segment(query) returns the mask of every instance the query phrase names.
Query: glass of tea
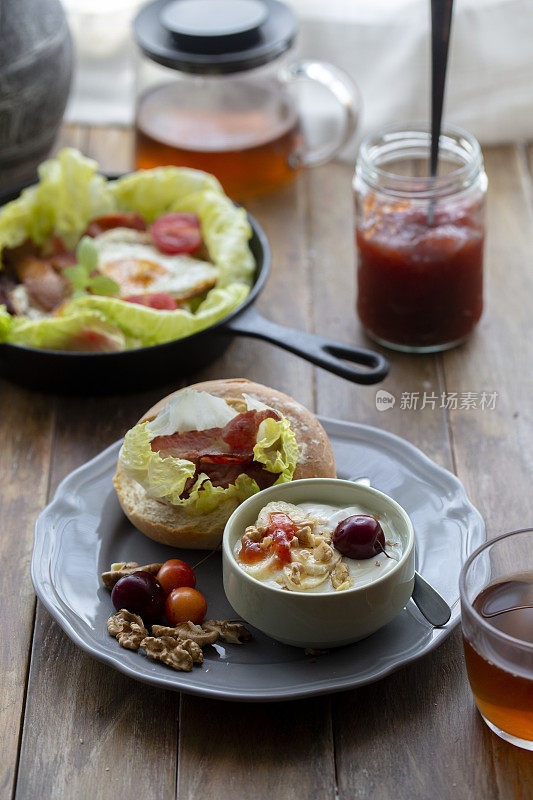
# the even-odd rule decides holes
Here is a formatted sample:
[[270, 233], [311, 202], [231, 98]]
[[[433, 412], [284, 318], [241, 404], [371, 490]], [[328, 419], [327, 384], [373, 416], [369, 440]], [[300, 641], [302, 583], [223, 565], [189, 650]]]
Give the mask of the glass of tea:
[[476, 704], [483, 718], [492, 731], [506, 741], [528, 750], [533, 750], [533, 528], [505, 534], [485, 543], [470, 556], [463, 567], [460, 578], [463, 639], [467, 672]]
[[[137, 103], [135, 123], [135, 159], [137, 168], [150, 168], [162, 165], [186, 166], [210, 172], [219, 179], [228, 195], [239, 200], [279, 187], [296, 176], [301, 168], [325, 162], [334, 156], [350, 139], [356, 128], [359, 104], [358, 91], [348, 76], [334, 66], [316, 61], [293, 61], [289, 53], [297, 32], [296, 18], [290, 8], [277, 0], [156, 0], [142, 8], [135, 20], [134, 33], [141, 52], [137, 73]], [[325, 108], [329, 123], [323, 127], [323, 136], [311, 144], [308, 129], [316, 134], [318, 126], [309, 122], [317, 116], [316, 95], [308, 92], [312, 83], [320, 94], [320, 108]]]

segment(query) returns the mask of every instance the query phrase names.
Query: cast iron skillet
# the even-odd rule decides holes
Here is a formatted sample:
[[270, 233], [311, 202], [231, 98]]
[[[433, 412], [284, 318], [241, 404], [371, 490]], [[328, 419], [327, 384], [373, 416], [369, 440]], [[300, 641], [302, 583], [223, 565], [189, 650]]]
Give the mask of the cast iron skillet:
[[[177, 383], [181, 378], [198, 371], [218, 358], [227, 348], [235, 335], [262, 339], [300, 356], [306, 360], [354, 383], [371, 384], [381, 381], [388, 374], [389, 364], [384, 357], [367, 349], [352, 347], [327, 338], [277, 324], [261, 316], [252, 305], [263, 288], [270, 271], [270, 250], [266, 236], [256, 221], [248, 216], [253, 232], [250, 246], [256, 262], [256, 270], [251, 291], [244, 303], [217, 323], [193, 335], [163, 344], [131, 350], [107, 353], [93, 353], [54, 351], [9, 344], [0, 344], [0, 375], [33, 389], [76, 394], [100, 394], [140, 390], [166, 383]], [[0, 196], [0, 205], [16, 197], [25, 186], [20, 186]]]

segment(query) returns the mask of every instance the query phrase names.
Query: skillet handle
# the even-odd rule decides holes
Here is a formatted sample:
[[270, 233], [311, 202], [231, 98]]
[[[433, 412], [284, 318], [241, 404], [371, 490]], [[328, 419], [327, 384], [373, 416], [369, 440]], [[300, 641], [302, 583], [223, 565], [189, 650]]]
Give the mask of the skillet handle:
[[[230, 335], [235, 334], [267, 341], [297, 355], [314, 364], [330, 372], [355, 383], [366, 384], [373, 384], [385, 378], [389, 370], [389, 363], [383, 356], [370, 350], [352, 347], [327, 338], [277, 324], [260, 315], [252, 306], [244, 311], [224, 325], [219, 330]], [[348, 362], [362, 365], [369, 369], [360, 369]]]

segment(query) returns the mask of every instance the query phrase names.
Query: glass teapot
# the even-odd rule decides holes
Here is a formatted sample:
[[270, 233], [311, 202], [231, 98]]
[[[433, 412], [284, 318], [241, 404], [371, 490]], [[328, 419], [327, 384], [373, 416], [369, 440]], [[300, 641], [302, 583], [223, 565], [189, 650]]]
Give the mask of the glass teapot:
[[[278, 0], [155, 0], [140, 11], [134, 22], [135, 38], [143, 54], [139, 61], [137, 104], [135, 126], [135, 157], [137, 169], [169, 164], [198, 168], [216, 175], [229, 195], [238, 200], [278, 187], [293, 178], [302, 167], [320, 164], [332, 158], [352, 136], [357, 126], [359, 103], [358, 91], [349, 77], [334, 66], [319, 61], [291, 61], [289, 51], [297, 34], [297, 24], [293, 12]], [[308, 136], [310, 115], [316, 110], [316, 94], [304, 103], [302, 89], [311, 82], [320, 85], [323, 98], [336, 106], [334, 131], [329, 130], [320, 142], [311, 144]]]

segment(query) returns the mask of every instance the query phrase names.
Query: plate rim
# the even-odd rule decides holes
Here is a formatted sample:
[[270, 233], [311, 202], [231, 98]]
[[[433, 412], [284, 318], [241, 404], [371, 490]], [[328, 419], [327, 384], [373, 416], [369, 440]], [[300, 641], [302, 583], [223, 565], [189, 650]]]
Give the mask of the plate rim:
[[[401, 661], [388, 664], [370, 676], [354, 680], [347, 677], [331, 678], [326, 687], [320, 683], [278, 688], [275, 692], [262, 690], [259, 686], [257, 691], [216, 688], [203, 685], [199, 682], [194, 684], [182, 683], [179, 678], [180, 674], [150, 676], [144, 673], [140, 673], [112, 653], [100, 650], [82, 637], [53, 601], [53, 585], [43, 572], [43, 564], [48, 564], [55, 538], [49, 534], [53, 527], [45, 524], [53, 513], [55, 504], [69, 494], [68, 487], [78, 476], [99, 461], [105, 462], [109, 455], [117, 451], [123, 440], [119, 439], [67, 475], [59, 484], [52, 498], [36, 519], [34, 542], [31, 560], [31, 578], [37, 596], [54, 619], [71, 640], [86, 653], [133, 679], [164, 689], [182, 692], [212, 699], [239, 702], [277, 702], [282, 700], [299, 699], [350, 690], [376, 682], [421, 658], [437, 648], [451, 633], [461, 620], [458, 611], [459, 597], [452, 603], [452, 617], [444, 628], [433, 628], [432, 634], [427, 642]], [[455, 474], [435, 462], [415, 445], [398, 435], [374, 426], [317, 415], [319, 421], [330, 435], [335, 436], [342, 428], [365, 433], [383, 442], [392, 443], [405, 454], [409, 454], [409, 464], [414, 461], [454, 486], [454, 491], [476, 523], [468, 526], [464, 539], [464, 546], [468, 553], [472, 552], [471, 540], [475, 532], [485, 539], [486, 531], [483, 517], [470, 500], [463, 484]], [[46, 591], [49, 585], [51, 592]]]

